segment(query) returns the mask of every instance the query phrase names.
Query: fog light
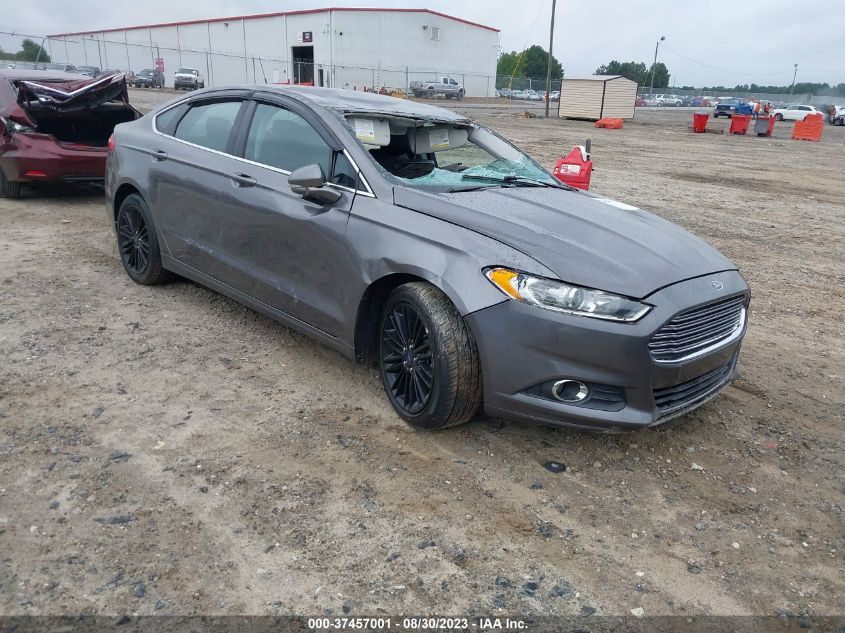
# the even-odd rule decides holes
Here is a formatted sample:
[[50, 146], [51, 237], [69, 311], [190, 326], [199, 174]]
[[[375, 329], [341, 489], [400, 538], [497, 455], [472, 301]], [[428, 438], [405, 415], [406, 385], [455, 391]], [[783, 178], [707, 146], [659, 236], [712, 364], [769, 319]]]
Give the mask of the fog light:
[[589, 394], [589, 389], [587, 385], [577, 380], [565, 379], [555, 382], [552, 388], [552, 395], [557, 399], [563, 402], [570, 403], [575, 403], [580, 402], [586, 398]]

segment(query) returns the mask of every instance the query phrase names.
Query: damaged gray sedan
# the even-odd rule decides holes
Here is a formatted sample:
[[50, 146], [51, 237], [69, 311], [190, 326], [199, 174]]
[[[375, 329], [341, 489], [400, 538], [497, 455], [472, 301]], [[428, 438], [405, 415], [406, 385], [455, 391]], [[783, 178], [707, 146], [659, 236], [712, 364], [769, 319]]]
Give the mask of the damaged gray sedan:
[[126, 273], [139, 284], [158, 284], [180, 274], [308, 334], [353, 359], [377, 363], [387, 396], [399, 416], [416, 428], [436, 429], [468, 421], [481, 406], [492, 416], [610, 431], [648, 427], [689, 411], [712, 398], [735, 377], [740, 344], [745, 333], [750, 291], [734, 264], [700, 239], [649, 212], [562, 185], [526, 154], [484, 126], [441, 108], [378, 95], [330, 89], [254, 86], [203, 90], [161, 107], [140, 119], [116, 127], [107, 166], [107, 211]]

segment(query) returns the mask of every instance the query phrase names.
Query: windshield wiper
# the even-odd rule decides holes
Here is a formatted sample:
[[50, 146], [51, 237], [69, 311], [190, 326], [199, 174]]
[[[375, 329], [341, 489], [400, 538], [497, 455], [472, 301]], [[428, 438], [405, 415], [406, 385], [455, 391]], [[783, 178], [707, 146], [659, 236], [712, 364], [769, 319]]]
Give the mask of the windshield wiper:
[[[492, 188], [488, 185], [477, 185], [475, 186], [457, 187], [453, 187], [448, 190], [448, 193], [469, 192]], [[513, 184], [509, 183], [503, 183], [501, 186], [510, 188], [514, 186]]]
[[506, 175], [500, 178], [494, 176], [463, 174], [461, 180], [480, 180], [497, 183], [501, 183], [512, 186], [538, 186], [556, 188], [564, 188], [560, 186], [550, 182], [513, 175]]

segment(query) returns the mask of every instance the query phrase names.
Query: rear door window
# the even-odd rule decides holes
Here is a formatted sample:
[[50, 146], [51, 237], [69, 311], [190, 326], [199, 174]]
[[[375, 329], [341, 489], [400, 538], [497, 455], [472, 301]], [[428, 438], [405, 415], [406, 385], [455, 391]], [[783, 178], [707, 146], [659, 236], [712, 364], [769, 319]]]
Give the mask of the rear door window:
[[194, 105], [179, 121], [174, 134], [176, 138], [207, 148], [222, 152], [227, 150], [234, 125], [243, 101], [238, 99], [230, 101], [223, 101]]

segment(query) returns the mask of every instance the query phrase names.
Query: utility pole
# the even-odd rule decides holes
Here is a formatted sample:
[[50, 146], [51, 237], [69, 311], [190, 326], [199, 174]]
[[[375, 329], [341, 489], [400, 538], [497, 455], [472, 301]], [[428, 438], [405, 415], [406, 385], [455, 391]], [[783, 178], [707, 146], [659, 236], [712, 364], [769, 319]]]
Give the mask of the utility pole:
[[793, 95], [796, 81], [798, 65], [796, 62], [794, 65], [794, 74], [790, 90], [790, 95]]
[[547, 69], [545, 96], [545, 117], [549, 118], [551, 84], [551, 77], [553, 61], [553, 46], [554, 26], [556, 6], [556, 0], [552, 0], [552, 6], [550, 28], [550, 34]]
[[656, 64], [659, 46], [660, 42], [666, 40], [665, 36], [661, 36], [659, 40], [657, 41], [655, 50], [654, 61], [652, 67], [651, 78], [650, 93], [648, 94], [653, 94], [654, 88], [654, 78], [656, 71]]

